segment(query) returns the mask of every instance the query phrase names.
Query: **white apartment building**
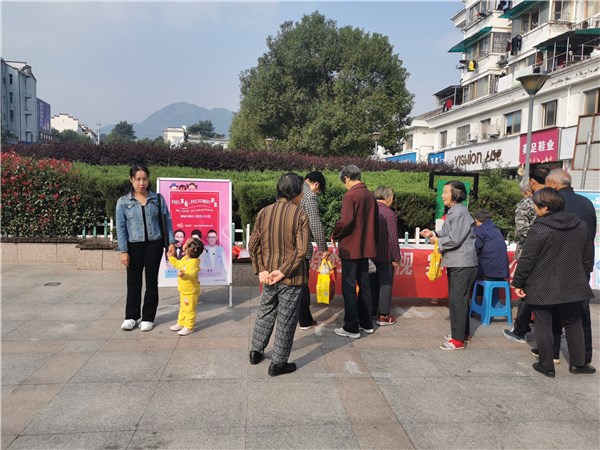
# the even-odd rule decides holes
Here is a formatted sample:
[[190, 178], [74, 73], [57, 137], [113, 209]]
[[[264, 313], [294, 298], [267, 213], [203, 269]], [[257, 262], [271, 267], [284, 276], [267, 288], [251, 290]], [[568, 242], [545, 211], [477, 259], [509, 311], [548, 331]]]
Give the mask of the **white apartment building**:
[[37, 142], [38, 136], [37, 101], [36, 80], [29, 65], [23, 62], [1, 60], [2, 89], [1, 110], [2, 127], [11, 134], [14, 139], [20, 142]]
[[81, 135], [85, 135], [93, 141], [97, 141], [97, 134], [89, 127], [82, 123], [76, 118], [70, 115], [64, 113], [60, 113], [51, 117], [51, 128], [61, 132], [68, 130], [74, 131]]
[[229, 139], [222, 139], [214, 138], [206, 139], [199, 134], [187, 133], [186, 127], [170, 127], [163, 130], [163, 141], [171, 147], [176, 148], [182, 145], [186, 142], [186, 133], [187, 135], [187, 142], [194, 144], [207, 144], [214, 147], [219, 146], [226, 150], [228, 149]]
[[[436, 110], [415, 118], [408, 131], [402, 155], [406, 161], [412, 154], [416, 160], [442, 160], [467, 170], [481, 170], [484, 166], [516, 169], [524, 165], [530, 98], [517, 78], [536, 73], [548, 74], [549, 78], [534, 98], [530, 165], [547, 164], [568, 169], [572, 174], [574, 188], [581, 188], [582, 168], [587, 164], [585, 189], [597, 189], [600, 185], [600, 0], [547, 0], [543, 1], [463, 0], [464, 7], [451, 18], [455, 27], [462, 29], [465, 37], [448, 51], [457, 53], [457, 68], [461, 74], [460, 85], [449, 86], [434, 94], [439, 106]], [[584, 159], [589, 130], [590, 134], [589, 157]]]

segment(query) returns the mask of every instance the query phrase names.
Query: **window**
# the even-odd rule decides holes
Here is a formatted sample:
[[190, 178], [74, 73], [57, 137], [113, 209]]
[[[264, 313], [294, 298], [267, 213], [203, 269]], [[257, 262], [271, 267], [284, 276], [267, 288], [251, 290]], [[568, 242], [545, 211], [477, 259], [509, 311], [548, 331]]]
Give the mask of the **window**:
[[521, 22], [521, 33], [526, 33], [538, 27], [539, 19], [539, 8], [535, 8], [520, 16]]
[[440, 148], [442, 149], [447, 147], [447, 131], [442, 131], [444, 132], [440, 132]]
[[487, 120], [483, 120], [480, 122], [481, 136], [482, 139], [488, 139], [488, 137], [490, 130], [491, 123], [491, 119], [485, 119]]
[[583, 115], [591, 114], [600, 113], [600, 89], [595, 89], [595, 90], [584, 92], [584, 108]]
[[413, 136], [412, 134], [405, 136], [405, 150], [409, 150], [413, 148]]
[[457, 143], [458, 145], [465, 144], [468, 142], [468, 135], [470, 132], [470, 125], [466, 125], [457, 128]]
[[560, 21], [569, 21], [570, 13], [570, 0], [555, 0], [553, 5], [554, 7], [553, 16], [553, 20]]
[[11, 110], [9, 112], [10, 121], [14, 121], [14, 112], [15, 111]]
[[506, 53], [507, 41], [511, 40], [511, 33], [492, 33], [493, 44], [492, 45], [492, 53]]
[[12, 103], [13, 103], [13, 94], [11, 91], [9, 94], [9, 102]]
[[13, 75], [11, 74], [9, 74], [9, 84], [12, 85], [13, 83]]
[[550, 102], [543, 104], [543, 126], [548, 127], [555, 126], [557, 117], [557, 100], [555, 100]]
[[516, 134], [520, 133], [521, 127], [521, 111], [517, 111], [505, 115], [506, 126], [505, 133], [507, 135]]

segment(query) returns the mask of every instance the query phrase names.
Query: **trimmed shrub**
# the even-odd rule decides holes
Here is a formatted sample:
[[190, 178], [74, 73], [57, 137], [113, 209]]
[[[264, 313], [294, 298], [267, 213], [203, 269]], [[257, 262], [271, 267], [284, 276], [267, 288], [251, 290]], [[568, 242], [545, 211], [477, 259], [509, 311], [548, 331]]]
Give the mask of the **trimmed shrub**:
[[72, 164], [65, 161], [46, 159], [39, 160], [22, 157], [13, 153], [2, 153], [1, 180], [2, 184], [2, 203], [0, 209], [3, 235], [36, 237], [60, 237], [77, 235], [85, 228], [103, 221], [102, 208], [93, 186], [72, 169]]

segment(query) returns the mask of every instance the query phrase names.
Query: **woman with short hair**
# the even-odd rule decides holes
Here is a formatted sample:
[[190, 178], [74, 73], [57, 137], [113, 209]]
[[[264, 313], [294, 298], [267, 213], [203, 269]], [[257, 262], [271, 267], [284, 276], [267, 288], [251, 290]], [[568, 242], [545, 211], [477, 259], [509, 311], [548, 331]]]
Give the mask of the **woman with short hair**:
[[443, 186], [442, 201], [448, 209], [445, 222], [439, 234], [428, 229], [422, 231], [421, 236], [428, 238], [432, 245], [437, 240], [439, 249], [442, 254], [441, 266], [446, 267], [448, 282], [448, 292], [451, 327], [451, 335], [446, 337], [446, 341], [439, 348], [443, 350], [457, 350], [464, 349], [465, 343], [470, 340], [469, 305], [471, 288], [477, 275], [478, 261], [473, 230], [474, 221], [467, 208], [461, 203], [467, 198], [467, 191], [464, 183], [457, 181], [450, 181]]
[[554, 377], [552, 318], [554, 314], [559, 314], [564, 325], [570, 360], [569, 372], [576, 374], [587, 374], [596, 372], [594, 368], [585, 364], [583, 331], [581, 320], [581, 302], [594, 297], [588, 281], [588, 274], [592, 271], [594, 250], [592, 241], [585, 224], [576, 216], [564, 211], [564, 201], [559, 192], [551, 188], [544, 188], [535, 192], [532, 198], [538, 217], [529, 230], [512, 282], [516, 294], [528, 304], [533, 306], [535, 317], [535, 336], [539, 352], [539, 362], [533, 363], [533, 368], [547, 377]]

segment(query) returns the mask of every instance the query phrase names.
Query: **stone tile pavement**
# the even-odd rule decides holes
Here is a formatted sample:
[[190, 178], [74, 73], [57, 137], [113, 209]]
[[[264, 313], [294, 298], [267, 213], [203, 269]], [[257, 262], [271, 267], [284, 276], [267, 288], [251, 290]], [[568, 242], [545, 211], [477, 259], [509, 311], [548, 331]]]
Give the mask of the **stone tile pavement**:
[[[320, 324], [315, 330], [297, 331], [291, 361], [298, 363], [298, 372], [273, 379], [267, 375], [270, 347], [263, 362], [253, 367], [248, 362], [248, 352], [259, 295], [257, 287], [234, 287], [234, 307], [229, 309], [227, 288], [205, 288], [199, 304], [197, 332], [182, 338], [167, 328], [177, 316], [178, 294], [175, 288], [161, 288], [161, 302], [155, 329], [147, 333], [120, 330], [124, 307], [125, 281], [124, 271], [78, 271], [73, 264], [4, 264], [1, 269], [1, 449], [170, 448], [274, 449], [289, 448], [315, 449], [502, 448], [600, 448], [600, 375], [569, 375], [565, 344], [555, 379], [546, 379], [531, 368], [530, 346], [509, 341], [501, 335], [507, 323], [501, 319], [484, 328], [473, 317], [474, 339], [465, 351], [445, 352], [437, 348], [449, 330], [448, 310], [444, 301], [435, 306], [428, 300], [394, 299], [393, 312], [400, 316], [397, 325], [377, 328], [375, 333], [355, 340], [334, 335], [333, 329], [342, 323], [342, 299], [337, 297], [331, 306], [312, 305], [314, 314]], [[591, 306], [595, 336], [600, 336], [600, 307], [597, 299]], [[596, 337], [593, 344], [597, 352], [600, 340]]]

